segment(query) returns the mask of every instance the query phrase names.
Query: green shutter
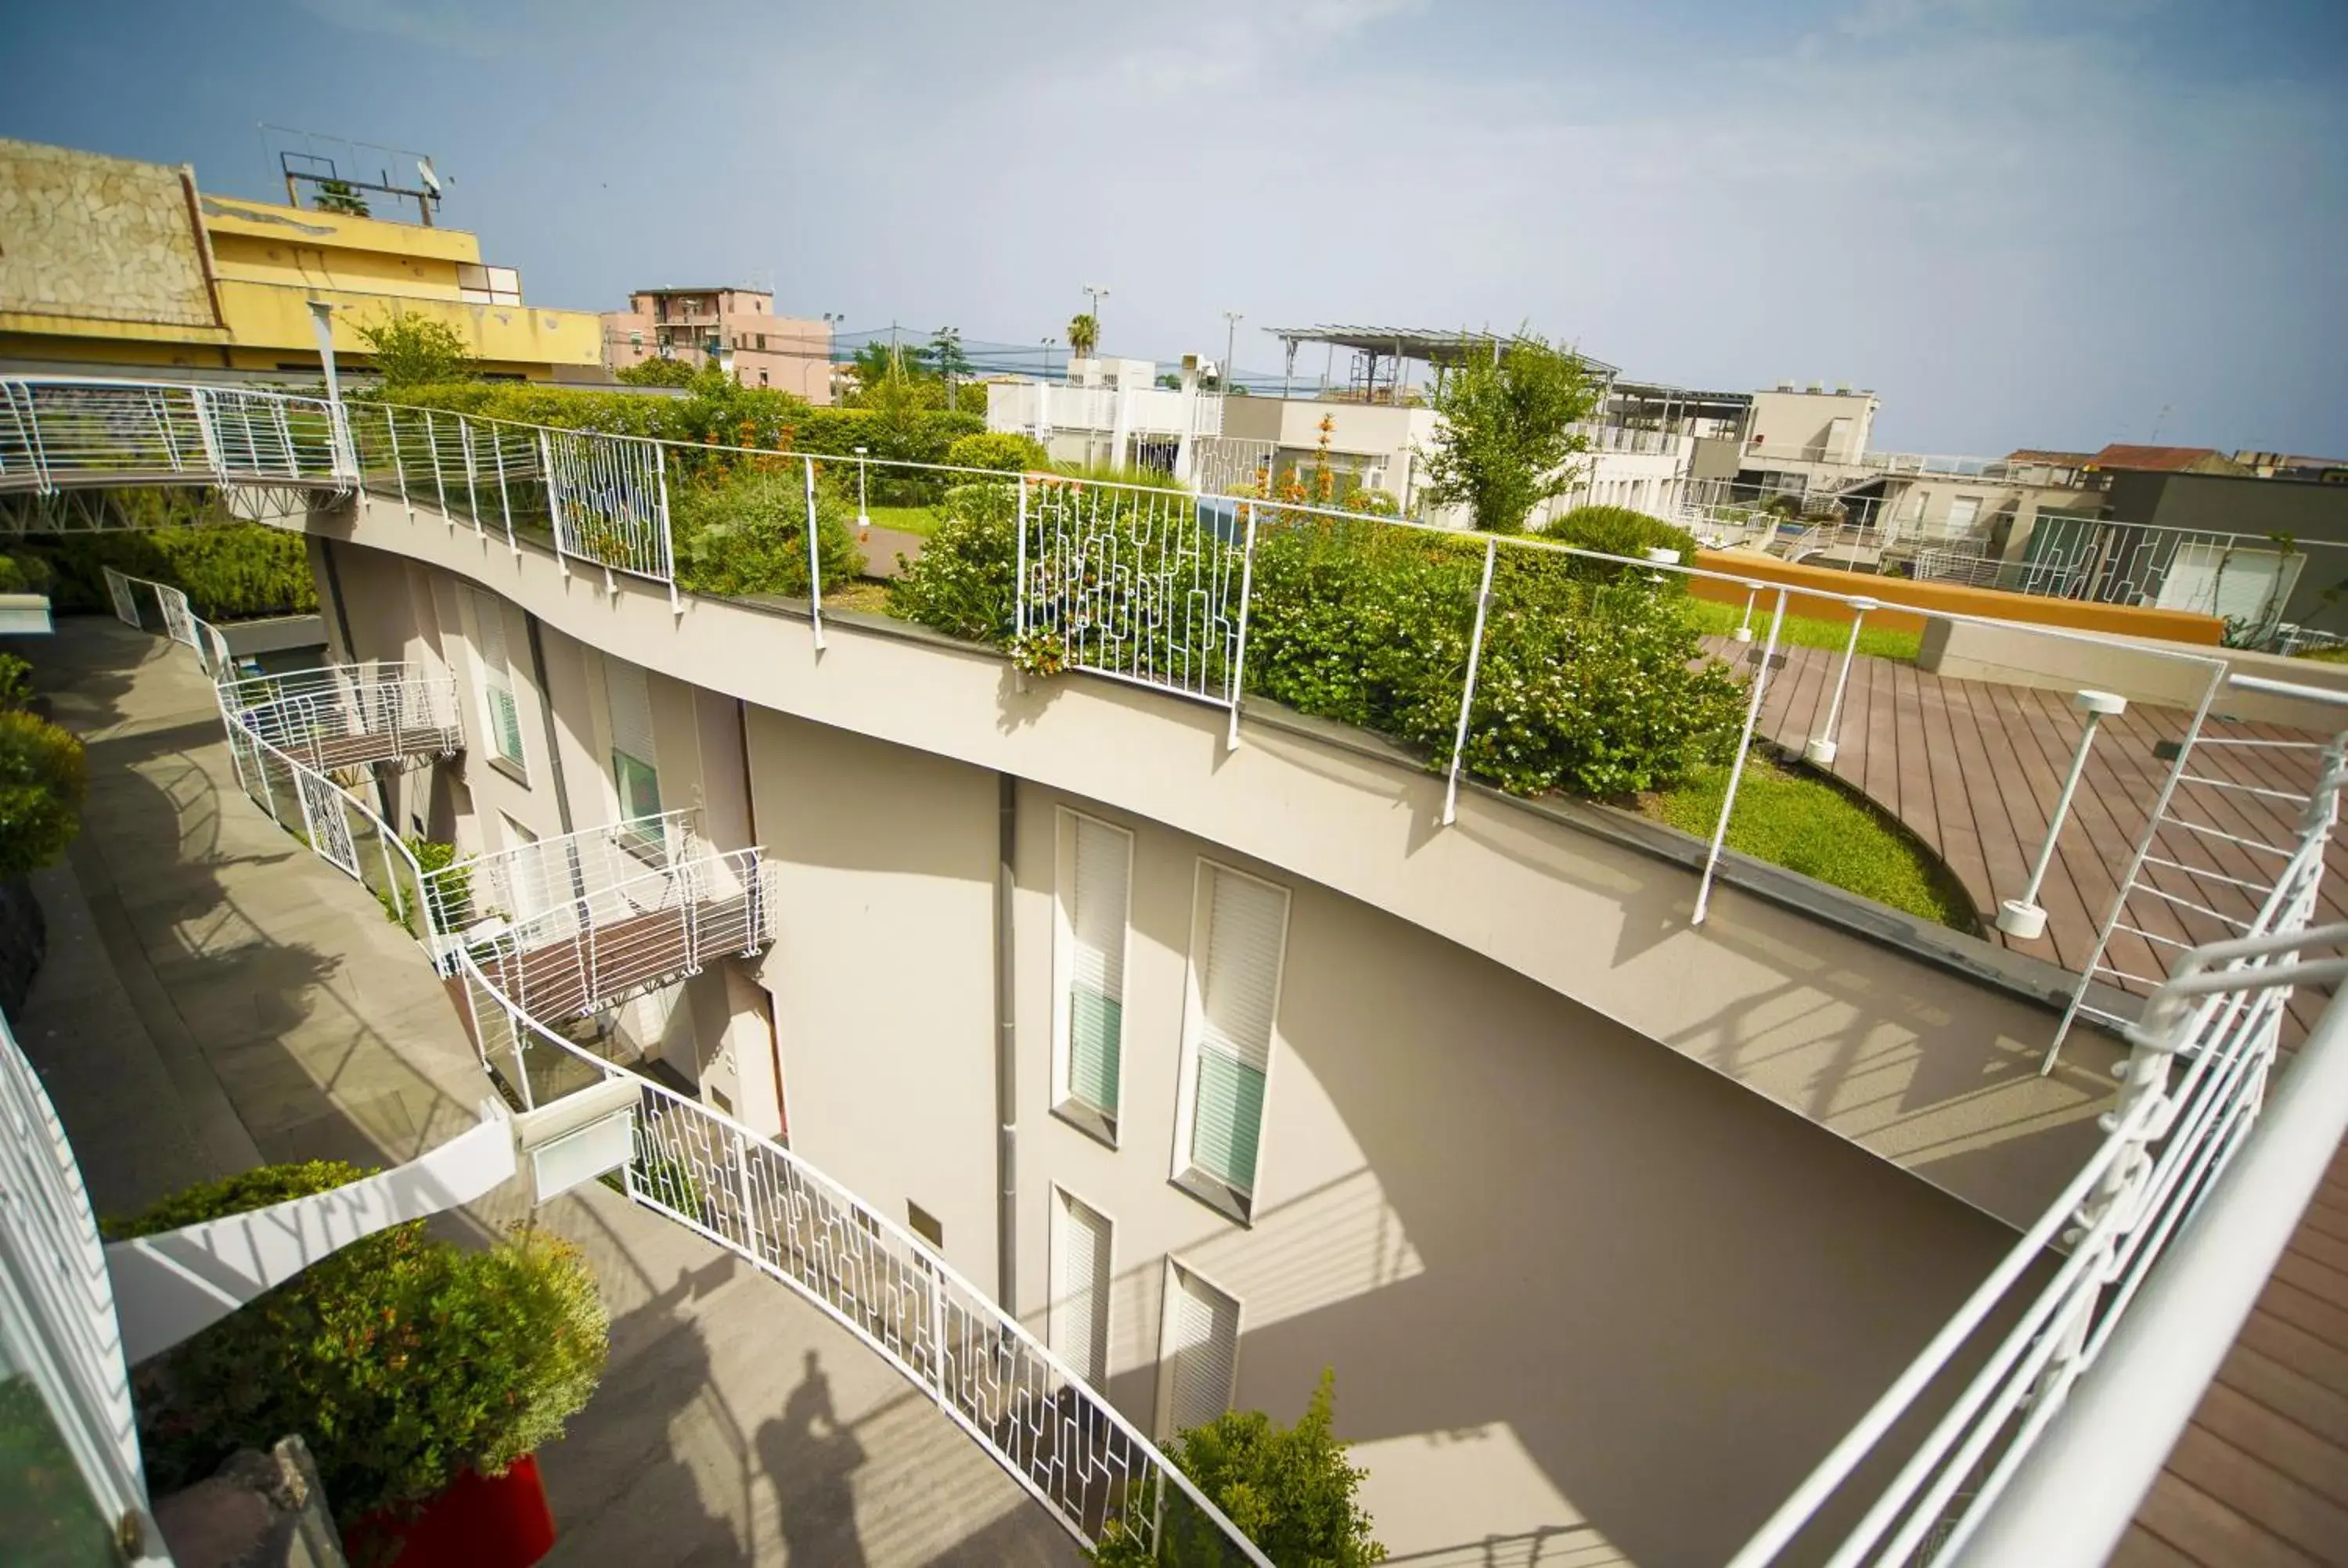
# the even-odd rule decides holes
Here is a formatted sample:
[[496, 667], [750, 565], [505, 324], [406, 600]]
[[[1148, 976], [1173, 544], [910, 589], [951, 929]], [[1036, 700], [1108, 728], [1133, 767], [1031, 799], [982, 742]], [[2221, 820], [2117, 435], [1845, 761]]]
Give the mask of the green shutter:
[[1070, 989], [1068, 1090], [1070, 1097], [1107, 1115], [1114, 1116], [1118, 1106], [1122, 1003], [1080, 982]]
[[1196, 1167], [1241, 1193], [1251, 1192], [1255, 1173], [1265, 1082], [1264, 1073], [1210, 1047], [1199, 1052], [1197, 1094], [1193, 1121], [1191, 1160]]

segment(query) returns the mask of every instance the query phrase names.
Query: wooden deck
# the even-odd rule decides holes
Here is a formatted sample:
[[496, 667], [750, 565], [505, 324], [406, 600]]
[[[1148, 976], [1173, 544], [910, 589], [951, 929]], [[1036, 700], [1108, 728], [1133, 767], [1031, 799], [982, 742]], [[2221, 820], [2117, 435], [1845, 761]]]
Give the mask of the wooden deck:
[[[2348, 1563], [2348, 1148], [2343, 1148], [2252, 1315], [2111, 1562], [2119, 1568], [2290, 1568]], [[2063, 693], [1941, 678], [1906, 664], [1862, 658], [1853, 665], [1832, 773], [1904, 824], [1952, 869], [1985, 920], [1993, 920], [1999, 900], [2022, 893], [2085, 722]], [[2189, 945], [2234, 934], [2220, 917], [2245, 918], [2258, 905], [2254, 885], [2270, 883], [2281, 860], [2250, 845], [2288, 845], [2297, 838], [2298, 803], [2315, 775], [2314, 752], [2291, 745], [2320, 738], [2262, 725], [2213, 721], [2188, 774], [2246, 787], [2182, 784], [2170, 814], [2232, 837], [2165, 827], [2154, 839], [2156, 893], [2133, 897], [2127, 918], [2156, 938]], [[2181, 737], [2190, 715], [2133, 704], [2124, 715], [2104, 721], [2039, 900], [2049, 917], [2044, 937], [2023, 942], [1988, 929], [1989, 938], [2076, 972], [2085, 965], [2169, 765], [2155, 747]], [[1789, 649], [1766, 695], [1757, 732], [1794, 756], [1824, 724], [1840, 655], [1830, 650]], [[2119, 935], [2105, 959], [2146, 991], [2181, 950], [2156, 938]], [[2333, 844], [2318, 920], [2348, 919], [2348, 848]], [[1744, 664], [1751, 649], [1714, 637], [1711, 651]], [[2324, 999], [2302, 994], [2292, 1007], [2302, 1028]]]
[[[1948, 866], [1970, 897], [1991, 940], [2079, 973], [2086, 964], [2170, 765], [2155, 748], [2183, 737], [2190, 714], [2137, 704], [2102, 723], [2038, 901], [2048, 916], [2045, 935], [2025, 942], [1993, 930], [1999, 901], [2022, 895], [2085, 722], [2064, 693], [1941, 677], [1899, 661], [1859, 658], [1848, 684], [1832, 774], [1901, 822]], [[2132, 897], [2127, 920], [2154, 938], [2117, 933], [2105, 961], [2147, 991], [2184, 948], [2238, 934], [2226, 921], [2247, 919], [2281, 865], [2281, 856], [2252, 845], [2291, 846], [2298, 837], [2296, 801], [2313, 783], [2321, 737], [2271, 726], [2211, 720], [2188, 774], [2231, 784], [2181, 784], [2170, 812], [2230, 837], [2164, 827], [2154, 840], [2153, 887]], [[1794, 647], [1772, 678], [1756, 731], [1793, 756], [1824, 727], [1840, 653]], [[2348, 919], [2348, 845], [2333, 844], [2319, 920]], [[1705, 639], [1710, 651], [1748, 667], [1756, 649], [1719, 637]]]
[[591, 938], [563, 939], [514, 953], [483, 959], [480, 969], [492, 985], [540, 1021], [551, 1027], [597, 1010], [611, 999], [682, 977], [708, 958], [747, 946], [753, 918], [746, 897], [739, 896], [654, 910], [593, 927]]

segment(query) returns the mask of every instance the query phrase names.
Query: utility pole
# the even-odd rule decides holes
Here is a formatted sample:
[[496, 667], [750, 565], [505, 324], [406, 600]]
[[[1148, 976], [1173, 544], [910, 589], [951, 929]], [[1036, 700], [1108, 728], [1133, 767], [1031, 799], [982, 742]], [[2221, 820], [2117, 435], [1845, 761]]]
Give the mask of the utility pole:
[[1227, 323], [1227, 354], [1218, 374], [1218, 391], [1226, 395], [1230, 393], [1232, 358], [1234, 351], [1236, 324], [1244, 318], [1241, 313], [1227, 311], [1222, 313]]
[[1090, 313], [1094, 322], [1096, 341], [1094, 348], [1095, 357], [1099, 355], [1102, 317], [1099, 302], [1109, 296], [1111, 290], [1104, 286], [1085, 285], [1081, 290], [1088, 295], [1090, 302]]

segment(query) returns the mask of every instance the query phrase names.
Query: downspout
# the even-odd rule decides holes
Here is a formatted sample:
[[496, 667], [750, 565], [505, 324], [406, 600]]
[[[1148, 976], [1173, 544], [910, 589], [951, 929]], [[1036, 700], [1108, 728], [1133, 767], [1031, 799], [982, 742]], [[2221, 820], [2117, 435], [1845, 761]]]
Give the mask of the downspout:
[[531, 675], [539, 698], [551, 778], [557, 799], [559, 819], [562, 834], [569, 836], [574, 829], [558, 742], [554, 709], [544, 665], [541, 623], [537, 616], [525, 610], [526, 634], [531, 666]]
[[1010, 774], [998, 774], [998, 857], [995, 920], [995, 1054], [998, 1130], [998, 1264], [997, 1301], [1004, 1314], [1016, 1317], [1017, 1245], [1016, 1104], [1014, 908], [1016, 838], [1017, 779]]

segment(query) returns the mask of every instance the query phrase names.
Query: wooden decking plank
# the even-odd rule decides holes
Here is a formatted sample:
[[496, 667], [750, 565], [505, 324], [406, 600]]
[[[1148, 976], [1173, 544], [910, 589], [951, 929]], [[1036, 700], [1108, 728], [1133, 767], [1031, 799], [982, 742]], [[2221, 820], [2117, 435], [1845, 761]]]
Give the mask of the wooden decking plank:
[[2274, 1314], [2262, 1300], [2247, 1319], [2236, 1343], [2284, 1365], [2317, 1386], [2348, 1399], [2348, 1350], [2333, 1346], [2287, 1318]]
[[[2013, 784], [2008, 810], [2024, 840], [2021, 849], [2027, 864], [2042, 844], [2068, 766], [2050, 759], [2038, 733], [2049, 724], [2034, 708], [2025, 712], [2012, 688], [1972, 682], [1969, 695], [1978, 716], [1985, 707], [1993, 717], [1993, 764]], [[2047, 912], [2049, 934], [2028, 945], [2007, 937], [2004, 945], [2057, 960], [2065, 946], [2080, 954], [2092, 949], [2095, 934], [2110, 906], [2109, 890], [2098, 900], [2081, 881], [2078, 854], [2065, 852], [2065, 841], [2078, 836], [2067, 816], [2040, 892], [2038, 905]], [[2081, 934], [2058, 945], [2057, 938], [2075, 931]]]
[[2338, 1505], [2348, 1504], [2348, 1452], [2270, 1407], [2220, 1382], [2211, 1385], [2195, 1415], [2194, 1421], [2240, 1451], [2253, 1457]]
[[2338, 1351], [2348, 1355], [2348, 1309], [2280, 1276], [2283, 1266], [2279, 1264], [2276, 1276], [2271, 1278], [2260, 1299], [2260, 1307]]
[[1953, 681], [1945, 684], [1958, 764], [1962, 769], [1987, 875], [1985, 896], [1975, 900], [1986, 917], [1993, 919], [2000, 899], [2020, 897], [2028, 883], [2032, 858], [2044, 833], [2045, 815], [2020, 767], [1992, 697], [1973, 682]]
[[2198, 1561], [2154, 1534], [2140, 1523], [2132, 1523], [2107, 1562], [2108, 1568], [2197, 1568]]
[[1899, 722], [1895, 689], [1896, 665], [1889, 661], [1867, 661], [1868, 682], [1869, 693], [1867, 727], [1859, 737], [1866, 752], [1863, 764], [1838, 758], [1838, 771], [1859, 783], [1867, 794], [1893, 816], [1908, 824], [1900, 788], [1897, 729]]
[[2197, 1422], [2188, 1424], [2172, 1454], [2169, 1468], [2178, 1478], [2317, 1561], [2337, 1563], [2348, 1549], [2348, 1511]]
[[2137, 1522], [2192, 1561], [2210, 1568], [2322, 1568], [2322, 1563], [2172, 1472], [2164, 1471], [2156, 1481], [2137, 1512]]
[[2348, 1468], [2348, 1394], [2326, 1387], [2297, 1368], [2251, 1347], [2245, 1338], [2236, 1344], [2220, 1368], [2218, 1381], [2298, 1424], [2342, 1452], [2338, 1462]]

